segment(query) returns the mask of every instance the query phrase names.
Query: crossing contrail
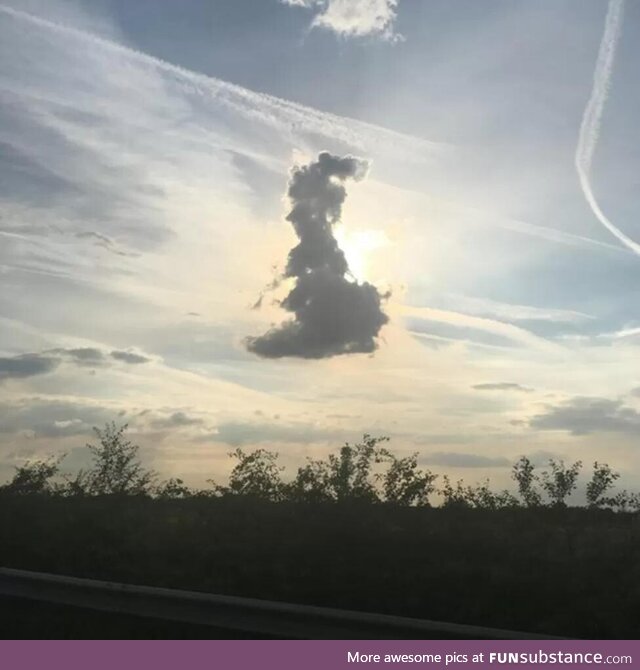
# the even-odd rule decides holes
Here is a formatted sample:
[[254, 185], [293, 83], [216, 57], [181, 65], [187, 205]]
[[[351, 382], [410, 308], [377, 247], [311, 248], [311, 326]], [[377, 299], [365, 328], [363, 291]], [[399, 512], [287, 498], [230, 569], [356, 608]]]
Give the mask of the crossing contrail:
[[593, 193], [590, 180], [590, 175], [593, 156], [600, 134], [602, 115], [608, 96], [615, 55], [621, 31], [625, 0], [610, 0], [607, 12], [604, 31], [595, 68], [592, 91], [583, 115], [575, 158], [575, 163], [581, 186], [586, 199], [598, 220], [621, 242], [632, 251], [640, 256], [640, 245], [626, 235], [604, 214]]

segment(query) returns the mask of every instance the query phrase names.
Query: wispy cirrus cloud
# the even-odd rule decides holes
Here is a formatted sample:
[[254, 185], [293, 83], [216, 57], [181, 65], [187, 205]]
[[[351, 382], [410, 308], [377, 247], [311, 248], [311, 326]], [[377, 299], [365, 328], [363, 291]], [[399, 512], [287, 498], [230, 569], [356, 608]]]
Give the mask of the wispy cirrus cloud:
[[[433, 142], [382, 127], [377, 125], [339, 116], [266, 94], [256, 92], [222, 80], [188, 70], [100, 36], [5, 6], [0, 5], [0, 12], [19, 26], [28, 27], [49, 41], [49, 36], [56, 35], [68, 41], [65, 48], [82, 47], [89, 49], [87, 65], [114, 57], [127, 60], [133, 66], [139, 69], [139, 73], [131, 72], [132, 76], [140, 77], [146, 73], [162, 73], [168, 75], [183, 92], [193, 91], [209, 100], [215, 100], [219, 105], [249, 120], [256, 120], [289, 133], [293, 129], [321, 134], [355, 147], [361, 147], [371, 144], [379, 148], [396, 149], [401, 148], [406, 151], [408, 156], [419, 148], [427, 152], [444, 151], [451, 147], [445, 143]], [[391, 12], [396, 2], [384, 0]], [[380, 14], [380, 9], [374, 6], [371, 15]], [[87, 105], [82, 105], [78, 111], [85, 111]], [[227, 137], [227, 146], [233, 137]], [[246, 143], [239, 146], [246, 149]]]
[[581, 323], [594, 319], [591, 315], [573, 310], [506, 303], [486, 298], [480, 298], [472, 296], [444, 294], [439, 300], [444, 304], [451, 304], [455, 310], [483, 318], [490, 318], [513, 322], [532, 321], [547, 321], [557, 323]]
[[[498, 346], [505, 346], [509, 343], [527, 346], [550, 353], [559, 353], [563, 350], [561, 346], [518, 326], [497, 320], [457, 312], [426, 307], [417, 307], [405, 305], [401, 307], [401, 313], [409, 323], [409, 329], [418, 333], [429, 334], [434, 328], [430, 326], [434, 323], [438, 329], [442, 325], [446, 326], [449, 330], [446, 336], [455, 339], [460, 339], [492, 344]], [[487, 335], [492, 339], [487, 341]]]

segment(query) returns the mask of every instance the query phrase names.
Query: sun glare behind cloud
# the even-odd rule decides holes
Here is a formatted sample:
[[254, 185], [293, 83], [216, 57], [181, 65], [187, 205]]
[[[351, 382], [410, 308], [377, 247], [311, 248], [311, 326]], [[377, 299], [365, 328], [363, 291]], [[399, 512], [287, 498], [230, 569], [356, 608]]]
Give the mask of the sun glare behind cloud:
[[371, 280], [375, 278], [370, 276], [371, 268], [371, 253], [389, 245], [390, 241], [386, 233], [381, 230], [369, 229], [349, 231], [347, 226], [340, 224], [335, 227], [335, 236], [339, 246], [344, 253], [352, 275], [359, 281]]

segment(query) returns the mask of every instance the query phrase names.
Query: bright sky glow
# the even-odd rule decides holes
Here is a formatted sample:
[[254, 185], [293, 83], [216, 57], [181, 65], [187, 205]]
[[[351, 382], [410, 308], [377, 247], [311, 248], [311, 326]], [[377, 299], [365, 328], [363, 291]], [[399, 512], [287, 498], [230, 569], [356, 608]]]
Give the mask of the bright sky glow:
[[[624, 241], [640, 239], [637, 63], [640, 58], [640, 5], [614, 0], [607, 23], [607, 3], [597, 0], [362, 2], [360, 15], [341, 2], [99, 0], [3, 0], [0, 17], [0, 478], [26, 459], [65, 450], [74, 464], [94, 425], [127, 420], [149, 463], [162, 473], [200, 483], [225, 472], [230, 445], [278, 449], [288, 468], [366, 432], [389, 435], [398, 453], [419, 451], [422, 465], [438, 453], [439, 471], [471, 481], [489, 477], [498, 485], [510, 485], [507, 463], [521, 456], [607, 461], [622, 473], [629, 488], [640, 483], [640, 373], [638, 369], [640, 260]], [[309, 165], [323, 151], [367, 160], [369, 174], [346, 178], [342, 218], [333, 231], [356, 280], [376, 286], [390, 321], [381, 327], [375, 352], [312, 358], [259, 358], [244, 343], [293, 317], [278, 303], [292, 290], [293, 280], [280, 280], [290, 251], [297, 243], [286, 195], [294, 166]], [[613, 237], [593, 203], [621, 235]]]

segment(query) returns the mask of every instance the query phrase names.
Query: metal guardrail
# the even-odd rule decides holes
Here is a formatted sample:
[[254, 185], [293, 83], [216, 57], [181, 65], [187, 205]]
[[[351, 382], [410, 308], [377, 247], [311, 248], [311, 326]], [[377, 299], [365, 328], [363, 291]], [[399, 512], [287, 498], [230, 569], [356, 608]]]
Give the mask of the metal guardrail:
[[117, 583], [6, 568], [0, 568], [0, 595], [43, 601], [96, 610], [203, 625], [289, 639], [561, 639], [546, 636], [499, 629], [329, 608], [284, 603], [172, 589]]

